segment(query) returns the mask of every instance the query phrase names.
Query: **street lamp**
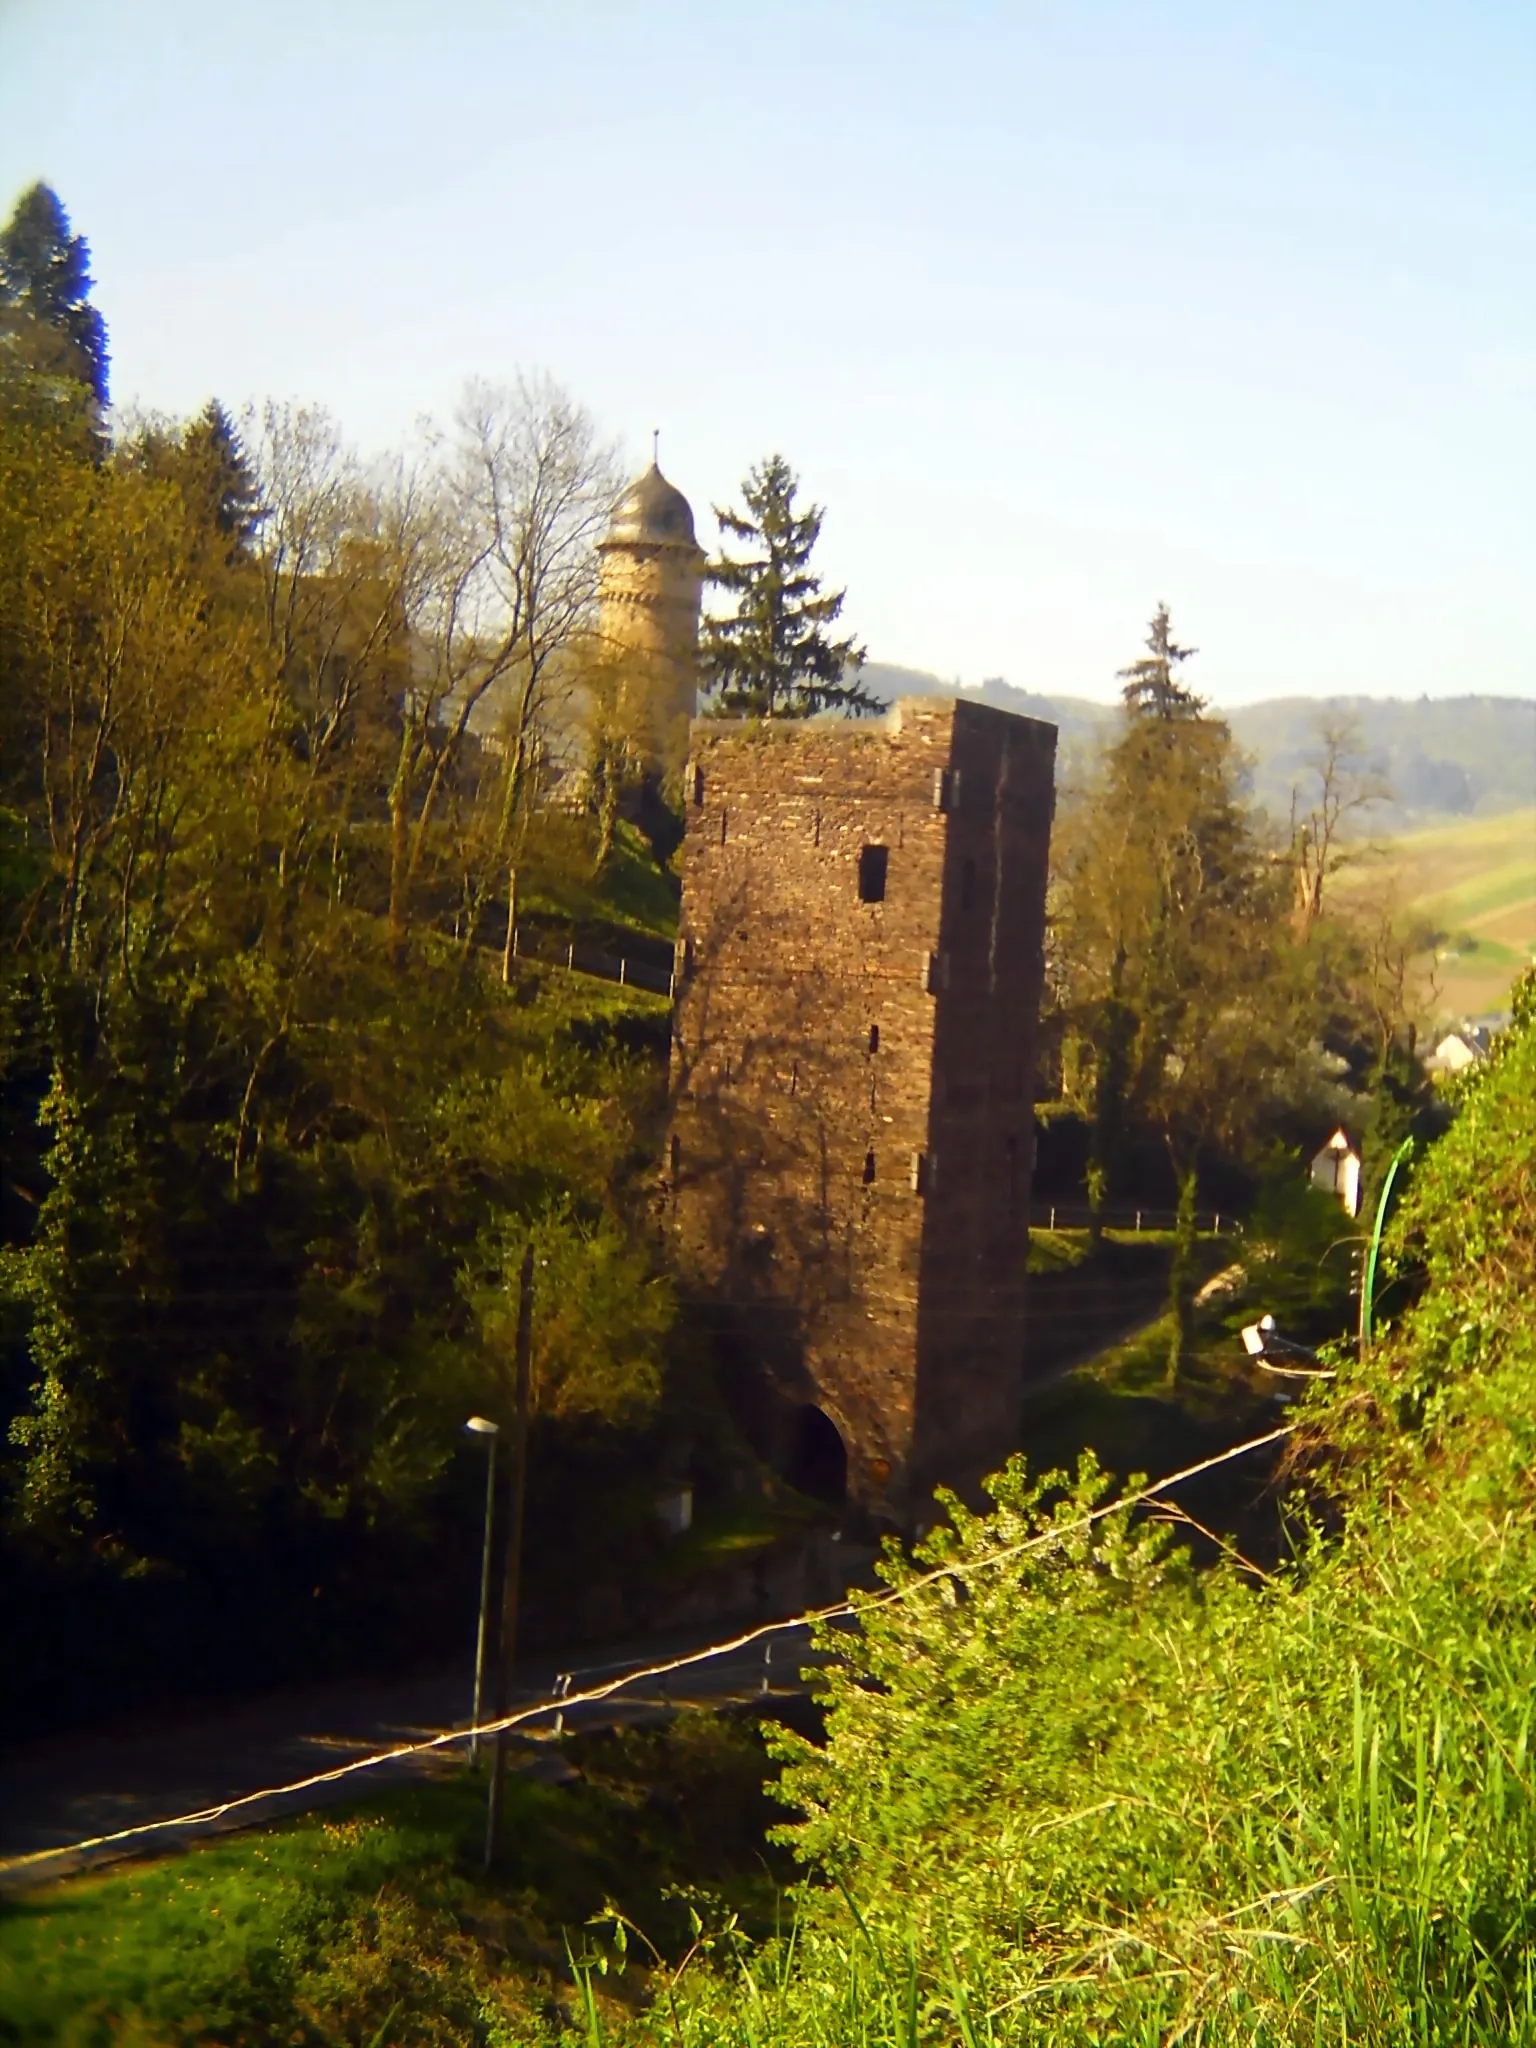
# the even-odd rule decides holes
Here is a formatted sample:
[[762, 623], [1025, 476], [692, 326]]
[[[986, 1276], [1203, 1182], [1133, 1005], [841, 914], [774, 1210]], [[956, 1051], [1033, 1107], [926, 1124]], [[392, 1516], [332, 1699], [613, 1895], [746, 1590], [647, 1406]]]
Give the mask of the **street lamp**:
[[480, 1416], [471, 1416], [465, 1426], [467, 1433], [486, 1439], [488, 1455], [481, 1581], [474, 1678], [473, 1711], [469, 1756], [471, 1768], [478, 1767], [479, 1736], [489, 1615], [495, 1485], [496, 1441], [499, 1431], [497, 1423]]

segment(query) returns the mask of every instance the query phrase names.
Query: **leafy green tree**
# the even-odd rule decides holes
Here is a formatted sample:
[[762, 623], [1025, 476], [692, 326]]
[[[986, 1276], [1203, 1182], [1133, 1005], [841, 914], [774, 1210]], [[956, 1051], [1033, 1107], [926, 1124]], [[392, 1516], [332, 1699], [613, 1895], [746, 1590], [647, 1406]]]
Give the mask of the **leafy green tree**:
[[72, 233], [68, 215], [53, 188], [39, 181], [23, 194], [0, 236], [0, 316], [11, 333], [22, 331], [29, 323], [59, 338], [65, 348], [61, 359], [41, 367], [62, 367], [87, 386], [98, 408], [107, 407], [109, 360], [105, 324], [99, 311], [90, 302], [89, 248], [84, 236]]
[[1411, 1026], [1401, 1036], [1395, 1035], [1383, 1046], [1369, 1076], [1369, 1112], [1365, 1120], [1360, 1214], [1365, 1231], [1372, 1227], [1381, 1190], [1392, 1160], [1407, 1137], [1422, 1140], [1432, 1134], [1444, 1120], [1444, 1106], [1418, 1053], [1416, 1035]]
[[1063, 1066], [1090, 1130], [1089, 1191], [1094, 1216], [1101, 1214], [1129, 1134], [1137, 1128], [1159, 1136], [1179, 1187], [1178, 1216], [1170, 1302], [1174, 1324], [1169, 1374], [1177, 1374], [1192, 1339], [1197, 1263], [1194, 1235], [1201, 1154], [1218, 1145], [1241, 1153], [1263, 1134], [1274, 1113], [1280, 1081], [1298, 1058], [1298, 979], [1292, 967], [1287, 869], [1271, 863], [1240, 798], [1240, 762], [1228, 731], [1173, 674], [1190, 652], [1174, 644], [1165, 607], [1152, 623], [1149, 658], [1130, 669], [1123, 725], [1081, 807], [1064, 822], [1058, 918], [1067, 964], [1069, 1033]]
[[746, 512], [714, 508], [723, 535], [751, 544], [752, 551], [738, 559], [726, 552], [707, 569], [708, 582], [736, 597], [734, 613], [705, 617], [702, 634], [703, 684], [721, 715], [799, 719], [830, 709], [854, 716], [881, 712], [886, 706], [857, 679], [866, 654], [853, 638], [835, 639], [829, 630], [841, 616], [846, 592], [822, 593], [820, 578], [808, 566], [825, 517], [821, 507], [795, 510], [798, 479], [781, 455], [775, 454], [752, 470], [742, 486]]
[[[375, 491], [319, 421], [273, 416], [247, 465], [222, 414], [135, 431], [108, 454], [50, 405], [0, 409], [0, 825], [4, 826], [0, 1022], [9, 1234], [0, 1261], [0, 1633], [46, 1633], [84, 1587], [129, 1643], [132, 1602], [157, 1599], [205, 1649], [227, 1609], [245, 1641], [293, 1661], [354, 1641], [451, 1529], [458, 1424], [496, 1383], [497, 1333], [463, 1283], [533, 1229], [560, 1280], [560, 1310], [541, 1323], [540, 1397], [547, 1413], [636, 1420], [654, 1399], [668, 1305], [637, 1245], [625, 1191], [644, 1092], [636, 1064], [518, 975], [504, 987], [496, 956], [453, 938], [456, 840], [474, 832], [494, 847], [505, 798], [505, 766], [465, 743], [430, 805], [419, 781], [406, 821], [420, 849], [405, 974], [390, 923], [396, 764], [408, 711], [410, 625], [432, 625], [456, 683], [524, 671], [493, 593], [479, 615], [501, 631], [489, 644], [440, 609], [464, 593], [472, 526], [398, 490]], [[55, 1653], [73, 1670], [80, 1654], [63, 1619]]]

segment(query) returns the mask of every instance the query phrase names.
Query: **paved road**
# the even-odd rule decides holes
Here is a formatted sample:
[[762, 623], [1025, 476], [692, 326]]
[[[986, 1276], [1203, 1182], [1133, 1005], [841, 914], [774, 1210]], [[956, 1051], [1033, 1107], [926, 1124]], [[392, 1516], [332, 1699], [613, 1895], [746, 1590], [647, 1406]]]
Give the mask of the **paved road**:
[[[277, 1693], [251, 1703], [143, 1720], [123, 1728], [48, 1739], [17, 1748], [0, 1760], [0, 1889], [34, 1885], [128, 1855], [161, 1851], [214, 1832], [267, 1822], [279, 1815], [357, 1796], [373, 1783], [452, 1770], [464, 1759], [464, 1743], [388, 1763], [300, 1793], [269, 1796], [219, 1819], [162, 1827], [132, 1842], [76, 1851], [68, 1845], [128, 1827], [165, 1822], [274, 1786], [281, 1787], [357, 1758], [469, 1725], [468, 1674], [457, 1670], [368, 1685], [348, 1684]], [[800, 1670], [812, 1654], [807, 1629], [797, 1625], [747, 1649], [703, 1659], [663, 1679], [636, 1679], [607, 1700], [570, 1709], [563, 1724], [570, 1730], [647, 1719], [676, 1706], [804, 1691]], [[550, 1699], [564, 1675], [576, 1693], [703, 1646], [698, 1636], [590, 1651], [578, 1666], [543, 1657], [520, 1670], [515, 1705]], [[556, 1724], [553, 1710], [529, 1724], [527, 1732], [548, 1742]], [[704, 1641], [742, 1632], [726, 1628]]]

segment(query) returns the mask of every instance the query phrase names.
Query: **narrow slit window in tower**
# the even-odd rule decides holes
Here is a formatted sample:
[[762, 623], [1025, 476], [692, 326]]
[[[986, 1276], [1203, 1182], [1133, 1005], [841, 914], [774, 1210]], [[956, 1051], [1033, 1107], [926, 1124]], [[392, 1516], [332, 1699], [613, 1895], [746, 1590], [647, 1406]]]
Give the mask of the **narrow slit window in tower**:
[[863, 1168], [862, 1179], [865, 1185], [873, 1184], [875, 1177], [875, 1153], [871, 1150], [866, 1152]]
[[695, 766], [692, 772], [692, 801], [695, 807], [702, 807], [704, 803], [705, 783], [704, 772], [701, 767]]
[[860, 900], [867, 902], [879, 902], [885, 898], [888, 864], [888, 848], [883, 845], [867, 845], [862, 848], [859, 859], [858, 890]]
[[869, 1029], [868, 1046], [869, 1053], [874, 1054], [879, 1051], [880, 1043], [880, 1028], [878, 1024], [872, 1024]]

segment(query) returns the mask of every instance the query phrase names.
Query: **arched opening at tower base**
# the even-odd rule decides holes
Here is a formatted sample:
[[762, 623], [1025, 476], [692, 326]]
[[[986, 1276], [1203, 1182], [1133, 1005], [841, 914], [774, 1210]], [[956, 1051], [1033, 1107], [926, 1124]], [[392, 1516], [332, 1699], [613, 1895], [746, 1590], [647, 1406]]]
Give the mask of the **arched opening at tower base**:
[[846, 1447], [836, 1426], [821, 1409], [809, 1403], [798, 1408], [791, 1419], [786, 1477], [795, 1490], [811, 1498], [834, 1505], [842, 1505], [847, 1499], [848, 1460]]

